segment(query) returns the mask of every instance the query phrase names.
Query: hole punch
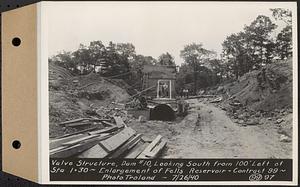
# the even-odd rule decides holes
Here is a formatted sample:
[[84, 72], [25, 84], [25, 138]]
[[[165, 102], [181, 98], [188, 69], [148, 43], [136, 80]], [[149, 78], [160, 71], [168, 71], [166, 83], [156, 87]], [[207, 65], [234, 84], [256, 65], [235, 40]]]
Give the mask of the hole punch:
[[15, 140], [15, 142], [14, 140], [12, 144], [13, 148], [18, 149], [21, 147], [21, 142], [19, 140]]
[[12, 44], [17, 47], [18, 46], [21, 44], [21, 39], [17, 37], [15, 37], [14, 39], [13, 37]]

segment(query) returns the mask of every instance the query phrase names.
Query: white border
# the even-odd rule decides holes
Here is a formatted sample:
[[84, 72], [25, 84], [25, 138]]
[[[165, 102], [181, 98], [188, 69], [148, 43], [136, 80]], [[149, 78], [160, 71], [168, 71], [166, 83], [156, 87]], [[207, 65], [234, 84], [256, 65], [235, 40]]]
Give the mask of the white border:
[[49, 2], [45, 3], [45, 2], [38, 3], [39, 17], [41, 17], [37, 19], [40, 20], [38, 27], [40, 32], [38, 35], [43, 39], [40, 42], [40, 46], [41, 50], [40, 50], [42, 58], [40, 60], [38, 64], [40, 65], [39, 73], [40, 79], [39, 85], [39, 89], [41, 96], [39, 100], [41, 106], [40, 109], [41, 114], [39, 122], [39, 132], [40, 136], [39, 144], [40, 152], [39, 156], [41, 157], [39, 165], [40, 169], [39, 170], [40, 173], [39, 178], [39, 183], [45, 183], [50, 181], [49, 176], [49, 116], [49, 105], [48, 82], [48, 42], [47, 38], [48, 34], [47, 13], [47, 6]]
[[[118, 181], [50, 181], [49, 174], [49, 114], [48, 107], [49, 103], [48, 84], [48, 43], [47, 39], [48, 34], [47, 15], [47, 6], [52, 6], [59, 3], [109, 3], [107, 2], [92, 2], [88, 1], [82, 2], [72, 2], [42, 2], [38, 3], [38, 47], [38, 75], [41, 79], [38, 79], [38, 98], [39, 104], [38, 108], [40, 112], [38, 117], [39, 133], [39, 183], [46, 184], [55, 184], [96, 185], [102, 184], [103, 185], [155, 185], [297, 185], [298, 183], [298, 102], [298, 59], [297, 26], [297, 2], [162, 2], [165, 3], [197, 3], [222, 4], [232, 4], [234, 5], [242, 3], [248, 3], [260, 5], [263, 4], [277, 4], [281, 7], [289, 8], [293, 14], [293, 182], [281, 181], [214, 181], [198, 181], [180, 182], [176, 181], [172, 182], [156, 182], [148, 181], [150, 182]], [[142, 3], [154, 3], [149, 1], [147, 2], [131, 2], [133, 6]], [[116, 3], [115, 1], [110, 3]]]

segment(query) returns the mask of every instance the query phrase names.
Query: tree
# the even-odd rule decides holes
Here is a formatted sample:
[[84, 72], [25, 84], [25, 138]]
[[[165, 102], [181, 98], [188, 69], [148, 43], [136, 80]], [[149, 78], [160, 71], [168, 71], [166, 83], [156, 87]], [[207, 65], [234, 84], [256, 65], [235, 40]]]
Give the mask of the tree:
[[275, 28], [276, 30], [277, 25], [273, 23], [269, 17], [263, 15], [259, 15], [250, 25], [245, 27], [244, 29], [246, 34], [249, 38], [251, 42], [251, 44], [259, 59], [255, 59], [257, 65], [259, 65], [263, 63], [270, 63], [270, 59], [273, 58], [267, 55], [271, 55], [273, 50], [274, 50], [272, 43], [273, 42], [270, 36], [270, 35]]
[[275, 19], [276, 20], [280, 20], [284, 22], [288, 25], [292, 25], [292, 13], [289, 9], [277, 8], [273, 8], [275, 9], [270, 9], [272, 12], [272, 14]]
[[226, 38], [226, 40], [222, 43], [223, 49], [223, 56], [225, 57], [225, 61], [230, 64], [229, 67], [230, 71], [231, 69], [234, 75], [235, 75], [236, 79], [241, 75], [241, 63], [240, 59], [241, 59], [244, 52], [242, 51], [244, 50], [243, 47], [241, 40], [241, 35], [239, 34], [232, 34]]
[[276, 45], [275, 41], [272, 39], [271, 34], [276, 28], [277, 26], [273, 23], [269, 17], [263, 15], [259, 15], [249, 26], [244, 26], [244, 31], [228, 36], [222, 44], [223, 48], [223, 58], [227, 65], [225, 66], [228, 70], [228, 76], [234, 75], [236, 79], [246, 73], [254, 69], [262, 66], [263, 64], [270, 63], [276, 55], [275, 53]]
[[105, 59], [106, 53], [106, 49], [104, 45], [103, 45], [101, 41], [92, 41], [94, 42], [90, 42], [90, 44], [88, 48], [91, 61], [90, 60], [90, 64], [94, 67], [94, 72], [96, 72], [96, 67], [101, 65], [101, 64]]
[[190, 65], [186, 63], [182, 63], [180, 67], [179, 68], [178, 74], [176, 76], [176, 86], [175, 86], [177, 94], [178, 92], [179, 94], [184, 87], [185, 89], [185, 85], [193, 82], [193, 76], [194, 74], [193, 69]]
[[132, 60], [136, 54], [134, 45], [130, 43], [118, 43], [116, 46], [116, 50], [118, 53], [120, 55], [128, 59], [128, 60]]
[[74, 60], [76, 64], [76, 66], [80, 68], [81, 74], [85, 74], [90, 72], [93, 63], [93, 59], [91, 55], [90, 51], [88, 47], [82, 44], [80, 44], [79, 49], [74, 52], [73, 51]]
[[277, 47], [276, 50], [281, 59], [284, 59], [289, 57], [292, 56], [292, 28], [291, 26], [287, 26], [277, 35], [276, 42]]
[[72, 54], [72, 52], [69, 52], [63, 51], [61, 52], [49, 59], [49, 62], [55, 63], [57, 65], [65, 68], [71, 71], [72, 72], [74, 72], [76, 68], [76, 64], [74, 60], [74, 58]]
[[171, 66], [175, 66], [175, 64], [174, 57], [170, 54], [167, 52], [162, 54], [158, 57], [158, 60], [157, 65]]
[[[101, 73], [105, 76], [111, 76], [120, 75], [119, 79], [120, 78], [121, 78], [125, 79], [128, 78], [128, 74], [126, 74], [124, 73], [128, 73], [130, 69], [129, 64], [127, 53], [126, 55], [125, 52], [120, 50], [118, 51], [117, 45], [115, 43], [111, 42], [110, 41], [108, 45], [106, 48], [106, 54], [104, 58], [105, 60], [101, 62], [102, 70], [103, 71]], [[124, 76], [123, 75], [121, 76], [122, 73]], [[120, 48], [120, 43], [119, 46]]]
[[224, 63], [223, 64], [222, 60], [218, 59], [211, 59], [213, 60], [209, 60], [209, 63], [212, 71], [215, 75], [216, 79], [216, 82], [214, 84], [221, 82], [226, 75], [226, 67]]
[[223, 54], [222, 52], [223, 60], [227, 63], [227, 67], [226, 65], [228, 72], [229, 70], [228, 75], [234, 75], [236, 79], [252, 69], [256, 62], [260, 62], [257, 60], [258, 56], [255, 52], [254, 48], [251, 44], [250, 38], [247, 34], [243, 32], [239, 32], [239, 33], [228, 36], [222, 44], [223, 48]]
[[286, 25], [280, 32], [277, 36], [276, 39], [276, 51], [278, 55], [281, 59], [284, 59], [289, 57], [292, 56], [292, 12], [288, 9], [277, 8], [273, 9], [270, 9], [272, 12], [273, 17], [278, 21], [283, 21]]
[[182, 59], [183, 58], [185, 62], [193, 67], [194, 75], [194, 91], [196, 94], [197, 90], [197, 71], [199, 68], [199, 67], [203, 66], [204, 62], [204, 58], [205, 59], [211, 58], [215, 56], [215, 53], [212, 51], [205, 49], [201, 43], [197, 44], [196, 43], [192, 43], [185, 46], [183, 50], [180, 51], [180, 55]]

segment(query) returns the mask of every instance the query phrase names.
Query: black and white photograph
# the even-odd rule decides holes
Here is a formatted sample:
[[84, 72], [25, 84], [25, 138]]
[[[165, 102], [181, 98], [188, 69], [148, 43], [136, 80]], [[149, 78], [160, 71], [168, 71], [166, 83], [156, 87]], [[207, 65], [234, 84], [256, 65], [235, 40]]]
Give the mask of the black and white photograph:
[[293, 99], [295, 80], [294, 75], [295, 61], [295, 19], [297, 15], [292, 10], [290, 4], [278, 3], [240, 2], [236, 3], [190, 2], [65, 2], [47, 6], [47, 20], [49, 115], [49, 149], [50, 158], [87, 158], [110, 159], [118, 158], [131, 159], [220, 159], [224, 158], [231, 159], [245, 158], [258, 159], [293, 159], [294, 121]]

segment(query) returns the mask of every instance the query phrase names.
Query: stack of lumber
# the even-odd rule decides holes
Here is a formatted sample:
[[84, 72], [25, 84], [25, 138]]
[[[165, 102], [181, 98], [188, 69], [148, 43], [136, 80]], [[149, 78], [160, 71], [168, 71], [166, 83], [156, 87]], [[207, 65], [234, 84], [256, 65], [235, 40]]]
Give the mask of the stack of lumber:
[[[157, 158], [166, 145], [166, 141], [161, 138], [163, 137], [159, 135], [152, 141], [147, 141], [143, 135], [136, 133], [136, 131], [126, 125], [120, 117], [114, 117], [114, 123], [109, 122], [105, 120], [101, 121], [107, 126], [104, 128], [92, 128], [81, 131], [71, 134], [66, 135], [55, 139], [50, 140], [50, 158], [65, 158], [69, 157], [86, 158], [137, 158], [144, 159], [153, 158]], [[74, 120], [72, 121], [74, 122], [66, 124], [71, 124], [78, 123], [78, 121]]]

